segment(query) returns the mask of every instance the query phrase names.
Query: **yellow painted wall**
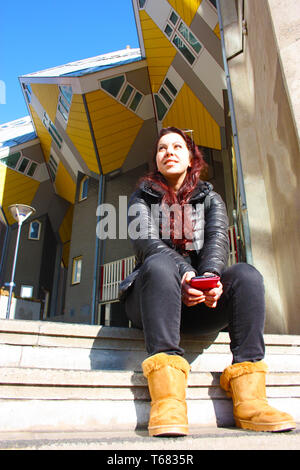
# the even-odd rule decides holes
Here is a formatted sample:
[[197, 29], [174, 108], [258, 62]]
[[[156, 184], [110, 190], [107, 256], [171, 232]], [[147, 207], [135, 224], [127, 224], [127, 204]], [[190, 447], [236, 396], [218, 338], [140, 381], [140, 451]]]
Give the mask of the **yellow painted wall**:
[[145, 11], [141, 10], [140, 15], [141, 24], [147, 61], [152, 92], [156, 93], [161, 85], [164, 78], [177, 52], [175, 48], [164, 35]]
[[12, 224], [16, 222], [8, 210], [8, 206], [12, 204], [22, 204], [31, 205], [40, 183], [33, 179], [4, 166], [5, 165], [0, 165], [0, 203], [3, 209], [9, 224]]
[[109, 96], [102, 90], [97, 90], [86, 95], [86, 99], [87, 103], [99, 154], [103, 173], [105, 174], [121, 167], [126, 158], [129, 151], [144, 121], [134, 113], [119, 103], [113, 98]]
[[221, 39], [220, 30], [219, 22], [214, 29], [214, 33], [216, 34], [219, 39]]
[[99, 169], [96, 157], [96, 155], [92, 139], [89, 125], [83, 101], [82, 95], [75, 94], [72, 98], [72, 102], [66, 131], [75, 146], [91, 171], [99, 174]]
[[55, 122], [56, 113], [58, 101], [59, 91], [58, 85], [44, 84], [31, 84], [32, 91], [37, 98], [44, 109], [47, 113], [53, 123]]
[[198, 99], [188, 86], [184, 84], [170, 110], [163, 121], [163, 127], [171, 126], [175, 126], [182, 129], [194, 129], [194, 139], [197, 144], [203, 146], [216, 149], [221, 149], [221, 140], [220, 129], [218, 125], [204, 106]]
[[55, 182], [56, 192], [57, 190], [58, 195], [62, 197], [73, 204], [75, 201], [76, 185], [62, 163], [63, 162], [60, 162], [57, 170]]
[[[67, 200], [72, 203], [74, 203], [75, 197], [76, 187], [75, 183], [61, 162], [60, 162], [58, 166], [55, 183], [56, 190], [59, 195]], [[30, 104], [30, 107], [37, 134], [40, 140], [41, 145], [46, 162], [49, 162], [51, 148], [52, 138], [35, 111]]]
[[173, 8], [179, 15], [189, 27], [200, 5], [202, 0], [168, 0], [169, 3]]
[[50, 155], [51, 146], [52, 138], [51, 136], [45, 127], [37, 114], [34, 109], [31, 105], [29, 105], [34, 124], [41, 146], [46, 162], [48, 162]]

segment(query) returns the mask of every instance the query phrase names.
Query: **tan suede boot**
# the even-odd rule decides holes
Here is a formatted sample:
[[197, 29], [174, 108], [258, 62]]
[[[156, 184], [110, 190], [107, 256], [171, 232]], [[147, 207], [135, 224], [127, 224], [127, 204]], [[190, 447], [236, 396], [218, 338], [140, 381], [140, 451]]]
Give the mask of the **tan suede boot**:
[[142, 364], [144, 376], [148, 379], [148, 385], [151, 398], [151, 406], [149, 423], [148, 428], [150, 436], [162, 436], [171, 435], [182, 436], [188, 434], [187, 406], [185, 399], [185, 394], [187, 383], [188, 374], [190, 369], [190, 365], [182, 356], [170, 355], [163, 353], [159, 353], [146, 359]]
[[233, 400], [233, 411], [235, 420], [237, 427], [258, 431], [284, 431], [294, 429], [296, 425], [293, 419], [289, 414], [279, 411], [268, 404], [266, 396], [265, 377], [267, 370], [267, 365], [262, 361], [257, 362], [246, 362], [233, 364], [225, 369], [221, 376], [220, 381], [221, 386]]

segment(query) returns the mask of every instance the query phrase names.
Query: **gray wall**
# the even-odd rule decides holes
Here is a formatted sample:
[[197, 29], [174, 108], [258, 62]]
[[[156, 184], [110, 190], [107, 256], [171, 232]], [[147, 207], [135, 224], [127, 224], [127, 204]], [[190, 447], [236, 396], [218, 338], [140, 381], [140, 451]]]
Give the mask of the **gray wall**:
[[[76, 199], [73, 218], [72, 233], [66, 289], [66, 297], [64, 321], [86, 323], [90, 323], [91, 319], [92, 294], [94, 270], [96, 235], [96, 211], [98, 199], [98, 180], [91, 178], [89, 180], [87, 199], [78, 202], [78, 193], [81, 179], [85, 175], [79, 175], [78, 179]], [[73, 257], [83, 256], [82, 267], [81, 280], [79, 284], [72, 285], [72, 269]]]

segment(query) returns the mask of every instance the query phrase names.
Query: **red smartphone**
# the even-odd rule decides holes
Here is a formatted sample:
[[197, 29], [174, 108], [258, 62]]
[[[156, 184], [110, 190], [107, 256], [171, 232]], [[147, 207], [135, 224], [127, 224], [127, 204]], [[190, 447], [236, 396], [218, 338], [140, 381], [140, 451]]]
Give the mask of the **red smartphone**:
[[193, 277], [190, 281], [190, 286], [194, 288], [198, 289], [202, 291], [211, 289], [217, 287], [217, 286], [218, 281], [219, 283], [220, 277], [216, 275], [201, 275], [203, 276], [199, 276]]

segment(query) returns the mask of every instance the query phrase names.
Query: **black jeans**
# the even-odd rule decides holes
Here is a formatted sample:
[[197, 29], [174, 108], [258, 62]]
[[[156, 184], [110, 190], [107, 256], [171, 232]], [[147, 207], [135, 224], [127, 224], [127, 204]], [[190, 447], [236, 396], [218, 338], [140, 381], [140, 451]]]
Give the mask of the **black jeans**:
[[264, 284], [261, 274], [252, 266], [245, 263], [240, 263], [227, 268], [222, 275], [223, 293], [219, 300], [216, 308], [210, 308], [202, 303], [192, 307], [185, 306], [181, 300], [181, 279], [176, 265], [172, 257], [162, 254], [156, 254], [147, 258], [141, 268], [138, 276], [126, 300], [125, 305], [126, 312], [134, 327], [144, 330], [146, 348], [149, 355], [153, 355], [160, 352], [171, 354], [183, 355], [184, 351], [180, 346], [180, 332], [191, 332], [198, 334], [208, 334], [218, 332], [226, 328], [230, 337], [230, 347], [233, 357], [233, 363], [248, 361], [255, 362], [264, 358], [265, 348], [263, 336], [265, 317]]

